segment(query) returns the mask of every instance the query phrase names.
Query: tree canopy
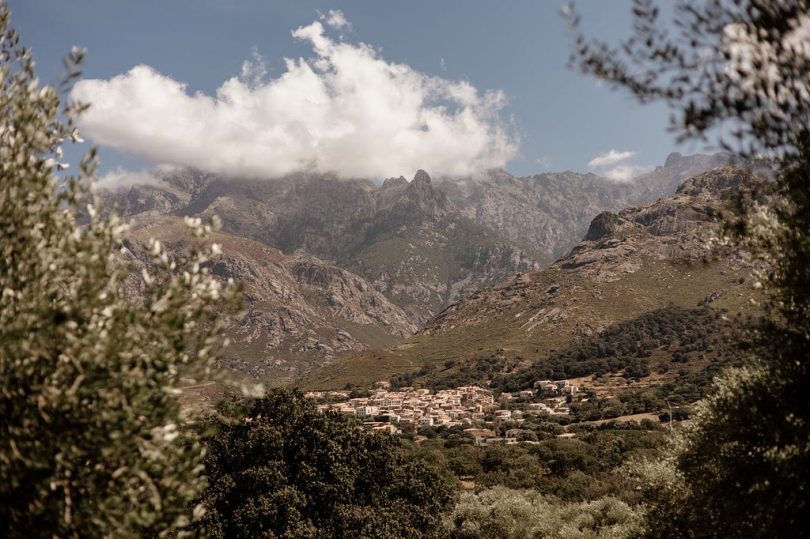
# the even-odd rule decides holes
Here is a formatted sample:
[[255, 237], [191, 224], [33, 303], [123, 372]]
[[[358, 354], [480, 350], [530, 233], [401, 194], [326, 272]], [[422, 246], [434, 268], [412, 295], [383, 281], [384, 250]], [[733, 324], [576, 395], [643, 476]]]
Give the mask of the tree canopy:
[[395, 438], [366, 431], [357, 423], [334, 412], [322, 413], [300, 393], [276, 389], [262, 399], [248, 401], [236, 420], [218, 420], [216, 433], [205, 439], [208, 452], [206, 460], [210, 484], [201, 499], [207, 514], [201, 525], [215, 537], [437, 537], [443, 512], [454, 499], [454, 487], [442, 474], [423, 463], [403, 455]]

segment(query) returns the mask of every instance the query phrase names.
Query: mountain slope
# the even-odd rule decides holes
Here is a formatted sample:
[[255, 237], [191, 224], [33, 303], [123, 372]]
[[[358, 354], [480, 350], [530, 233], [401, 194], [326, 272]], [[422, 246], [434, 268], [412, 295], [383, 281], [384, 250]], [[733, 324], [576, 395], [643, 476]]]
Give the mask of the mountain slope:
[[159, 184], [134, 186], [126, 190], [108, 194], [108, 198], [125, 215], [147, 223], [165, 215], [220, 216], [225, 231], [277, 248], [289, 255], [301, 251], [326, 259], [365, 278], [392, 301], [408, 311], [412, 323], [420, 323], [448, 304], [479, 288], [493, 284], [515, 273], [539, 267], [537, 257], [503, 239], [500, 234], [461, 215], [443, 193], [434, 189], [426, 172], [420, 170], [410, 183], [403, 178], [391, 179], [378, 187], [366, 180], [342, 180], [332, 177], [297, 175], [271, 181], [257, 181], [218, 177], [191, 170], [177, 170], [162, 175]]
[[743, 252], [715, 253], [708, 241], [724, 214], [731, 211], [736, 195], [759, 183], [745, 168], [721, 167], [687, 181], [676, 194], [644, 207], [631, 207], [616, 213], [604, 212], [593, 220], [583, 240], [567, 255], [548, 268], [520, 275], [449, 306], [409, 340], [387, 351], [372, 351], [346, 356], [328, 368], [314, 372], [302, 382], [309, 387], [340, 387], [347, 383], [362, 384], [421, 367], [452, 362], [460, 366], [494, 358], [504, 365], [527, 363], [579, 338], [597, 333], [614, 324], [669, 305], [691, 308], [710, 303], [715, 308], [739, 312], [753, 291], [745, 279], [751, 270]]
[[[233, 279], [244, 287], [244, 311], [231, 320], [227, 331], [232, 341], [225, 358], [224, 365], [250, 378], [275, 385], [287, 382], [314, 367], [326, 365], [342, 352], [390, 345], [413, 333], [417, 329], [404, 311], [389, 301], [362, 278], [334, 265], [302, 253], [291, 256], [251, 240], [226, 233], [214, 233], [212, 240], [221, 245], [223, 255], [209, 265], [209, 271], [224, 280]], [[188, 247], [189, 237], [182, 219], [171, 217], [158, 217], [133, 228], [128, 240], [129, 258], [137, 264], [144, 264], [144, 246], [150, 237], [160, 240], [174, 251]], [[137, 297], [138, 281], [131, 282], [133, 296]]]

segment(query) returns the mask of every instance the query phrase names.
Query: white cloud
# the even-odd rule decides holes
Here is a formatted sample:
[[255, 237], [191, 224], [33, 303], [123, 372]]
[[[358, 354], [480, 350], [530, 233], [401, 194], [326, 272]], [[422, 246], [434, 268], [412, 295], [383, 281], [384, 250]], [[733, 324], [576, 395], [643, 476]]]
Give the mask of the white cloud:
[[317, 12], [320, 20], [324, 22], [330, 27], [339, 31], [352, 31], [352, 26], [341, 10], [329, 10], [327, 13]]
[[628, 151], [617, 151], [612, 149], [608, 152], [604, 153], [598, 155], [588, 162], [588, 166], [591, 168], [595, 168], [609, 166], [619, 162], [624, 161], [636, 155], [636, 152]]
[[447, 70], [447, 66], [446, 61], [444, 57], [441, 57], [439, 63], [440, 68], [442, 72], [446, 72]]
[[98, 180], [97, 186], [102, 189], [112, 190], [111, 191], [128, 188], [134, 185], [140, 185], [144, 184], [155, 185], [162, 183], [161, 179], [149, 172], [145, 171], [128, 171], [120, 167], [101, 176]]
[[333, 41], [319, 21], [293, 31], [293, 37], [311, 44], [315, 59], [286, 59], [286, 71], [270, 81], [257, 52], [243, 69], [242, 76], [226, 80], [213, 96], [189, 92], [185, 85], [142, 64], [109, 80], [84, 80], [76, 84], [71, 97], [93, 105], [80, 119], [80, 130], [95, 141], [162, 163], [191, 166], [217, 173], [270, 178], [301, 170], [336, 173], [344, 177], [367, 177], [410, 176], [421, 167], [436, 175], [466, 175], [477, 170], [504, 166], [517, 152], [517, 138], [506, 129], [499, 115], [507, 100], [501, 91], [481, 92], [467, 82], [428, 76], [405, 65], [385, 61], [371, 46]]
[[240, 80], [250, 88], [257, 88], [267, 83], [268, 74], [268, 67], [265, 58], [261, 55], [256, 47], [254, 47], [249, 58], [243, 62], [240, 73]]
[[598, 155], [588, 162], [588, 167], [595, 172], [603, 177], [616, 182], [627, 182], [642, 174], [651, 170], [651, 167], [638, 165], [626, 162], [636, 156], [636, 152], [630, 151], [619, 151], [611, 149], [610, 151]]
[[639, 166], [635, 165], [619, 165], [602, 172], [601, 175], [608, 179], [618, 182], [626, 182], [631, 180], [641, 174], [650, 170], [650, 167]]

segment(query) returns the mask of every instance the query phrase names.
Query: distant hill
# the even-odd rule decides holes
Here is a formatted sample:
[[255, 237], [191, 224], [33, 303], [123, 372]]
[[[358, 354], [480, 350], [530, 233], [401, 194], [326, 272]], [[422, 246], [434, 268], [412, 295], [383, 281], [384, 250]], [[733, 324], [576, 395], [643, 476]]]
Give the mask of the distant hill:
[[726, 213], [733, 212], [737, 195], [764, 184], [744, 168], [723, 166], [697, 176], [685, 182], [675, 194], [645, 206], [631, 207], [615, 213], [605, 211], [592, 220], [581, 242], [550, 267], [519, 275], [495, 286], [480, 291], [442, 311], [412, 338], [388, 350], [346, 355], [327, 369], [316, 370], [300, 382], [307, 387], [341, 387], [348, 384], [364, 385], [372, 381], [423, 369], [426, 375], [438, 366], [451, 377], [468, 366], [495, 359], [504, 372], [489, 372], [491, 378], [527, 366], [572, 343], [649, 312], [666, 307], [692, 309], [702, 305], [727, 312], [729, 317], [742, 310], [754, 292], [747, 278], [751, 269], [744, 252], [732, 251], [719, 253], [708, 242]]
[[499, 232], [476, 223], [461, 214], [441, 191], [434, 189], [426, 172], [420, 170], [410, 183], [403, 178], [389, 179], [379, 186], [365, 180], [339, 180], [333, 177], [298, 175], [270, 181], [223, 178], [185, 169], [164, 173], [156, 185], [140, 185], [108, 194], [108, 199], [125, 215], [147, 223], [160, 216], [201, 216], [220, 215], [226, 232], [274, 247], [289, 255], [304, 252], [327, 260], [364, 278], [393, 302], [406, 310], [412, 323], [421, 323], [450, 303], [484, 286], [491, 285], [515, 273], [539, 267], [540, 257], [505, 240]]

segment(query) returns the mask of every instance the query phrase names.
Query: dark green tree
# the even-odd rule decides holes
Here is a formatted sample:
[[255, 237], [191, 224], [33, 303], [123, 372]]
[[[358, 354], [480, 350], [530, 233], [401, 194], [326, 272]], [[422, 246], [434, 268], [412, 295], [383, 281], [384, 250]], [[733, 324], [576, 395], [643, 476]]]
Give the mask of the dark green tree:
[[202, 525], [209, 534], [219, 537], [435, 537], [441, 525], [441, 514], [454, 500], [454, 488], [444, 476], [419, 461], [403, 456], [396, 438], [366, 431], [352, 420], [333, 412], [322, 413], [298, 392], [275, 390], [263, 399], [246, 402], [244, 416], [235, 420], [217, 420], [217, 432], [206, 439], [208, 450], [206, 464], [210, 485], [201, 498], [207, 513]]
[[663, 11], [650, 0], [637, 0], [633, 9], [634, 34], [616, 47], [589, 40], [578, 31], [578, 15], [568, 12], [577, 38], [573, 64], [616, 86], [628, 89], [642, 102], [665, 101], [672, 109], [672, 128], [683, 139], [710, 139], [728, 131], [733, 135], [720, 143], [744, 158], [766, 157], [776, 165], [775, 197], [770, 205], [756, 205], [757, 193], [740, 198], [746, 216], [729, 222], [727, 240], [747, 248], [759, 261], [761, 270], [756, 273], [755, 286], [764, 286], [769, 295], [765, 316], [752, 331], [757, 346], [750, 366], [729, 372], [697, 411], [694, 421], [677, 437], [671, 455], [661, 463], [647, 463], [644, 485], [653, 485], [649, 528], [651, 535], [749, 537], [804, 536], [810, 532], [804, 523], [810, 516], [810, 400], [805, 397], [810, 363], [810, 66], [810, 3], [802, 0], [681, 0], [667, 8], [674, 21], [663, 21]]

